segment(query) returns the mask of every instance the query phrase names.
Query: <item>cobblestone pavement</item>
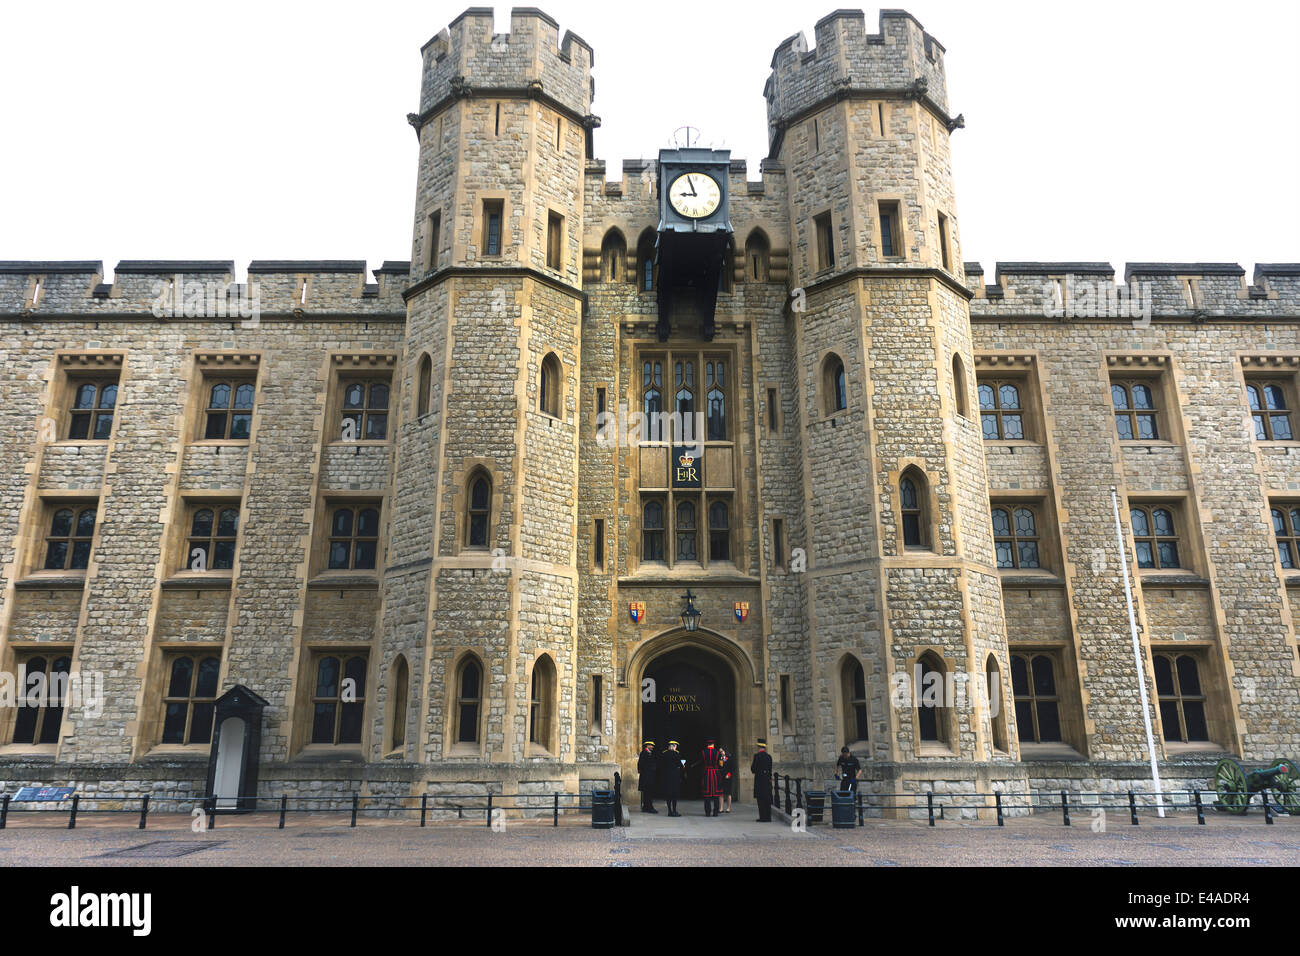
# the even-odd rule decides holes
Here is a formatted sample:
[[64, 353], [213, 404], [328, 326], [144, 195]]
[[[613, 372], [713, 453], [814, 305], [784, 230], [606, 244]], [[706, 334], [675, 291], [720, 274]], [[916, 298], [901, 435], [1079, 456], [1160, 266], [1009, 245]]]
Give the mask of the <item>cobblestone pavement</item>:
[[839, 830], [817, 825], [797, 834], [784, 822], [758, 824], [751, 809], [739, 805], [733, 814], [707, 820], [693, 807], [679, 820], [633, 813], [631, 827], [595, 831], [583, 817], [570, 817], [554, 829], [549, 820], [507, 820], [501, 833], [476, 820], [419, 827], [417, 821], [361, 820], [351, 829], [347, 814], [293, 814], [281, 831], [275, 813], [220, 818], [214, 830], [193, 833], [189, 816], [152, 814], [147, 831], [137, 830], [134, 815], [80, 816], [75, 830], [68, 830], [61, 815], [12, 815], [0, 838], [0, 866], [227, 866], [578, 865], [637, 866], [673, 865], [890, 866], [1019, 865], [1075, 866], [1300, 866], [1300, 819], [1281, 817], [1268, 827], [1260, 814], [1234, 819], [1211, 813], [1205, 826], [1196, 826], [1195, 817], [1143, 818], [1140, 826], [1130, 826], [1126, 814], [1109, 814], [1105, 832], [1094, 832], [1083, 814], [1068, 829], [1055, 817], [1009, 819], [1003, 829], [990, 822], [941, 821], [932, 829], [923, 821], [868, 820], [865, 827]]

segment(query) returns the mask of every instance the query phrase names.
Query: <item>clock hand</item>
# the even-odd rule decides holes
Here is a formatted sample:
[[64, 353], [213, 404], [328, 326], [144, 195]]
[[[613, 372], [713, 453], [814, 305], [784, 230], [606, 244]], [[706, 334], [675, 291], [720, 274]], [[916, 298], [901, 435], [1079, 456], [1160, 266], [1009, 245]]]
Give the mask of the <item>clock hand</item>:
[[687, 184], [691, 189], [690, 196], [696, 196], [698, 195], [693, 184], [693, 179], [689, 175], [687, 178]]

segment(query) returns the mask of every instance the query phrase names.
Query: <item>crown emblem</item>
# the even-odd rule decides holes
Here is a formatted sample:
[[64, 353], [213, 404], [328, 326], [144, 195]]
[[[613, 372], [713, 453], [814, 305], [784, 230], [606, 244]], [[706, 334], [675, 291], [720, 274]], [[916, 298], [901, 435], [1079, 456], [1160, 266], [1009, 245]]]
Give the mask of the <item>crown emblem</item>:
[[682, 454], [679, 458], [680, 467], [688, 467], [694, 463], [695, 458], [688, 454]]

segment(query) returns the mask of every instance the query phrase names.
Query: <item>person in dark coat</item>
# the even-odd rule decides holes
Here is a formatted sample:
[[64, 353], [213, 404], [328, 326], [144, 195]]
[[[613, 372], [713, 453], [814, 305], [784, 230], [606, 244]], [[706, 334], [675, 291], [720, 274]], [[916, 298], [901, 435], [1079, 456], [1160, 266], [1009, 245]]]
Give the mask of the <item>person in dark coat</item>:
[[772, 789], [771, 785], [772, 775], [772, 760], [766, 749], [766, 740], [761, 738], [756, 741], [757, 751], [751, 763], [751, 771], [754, 776], [754, 794], [759, 810], [758, 822], [771, 822]]
[[638, 788], [641, 794], [641, 811], [647, 813], [658, 814], [653, 804], [658, 778], [658, 761], [654, 753], [654, 741], [647, 740], [643, 744], [643, 749], [638, 760]]
[[848, 746], [843, 746], [837, 762], [836, 776], [840, 781], [840, 792], [857, 792], [857, 779], [861, 769], [860, 763], [856, 757], [852, 755]]
[[681, 789], [683, 770], [683, 757], [678, 749], [679, 743], [674, 740], [669, 740], [667, 748], [661, 756], [661, 764], [659, 768], [659, 783], [661, 795], [665, 801], [669, 817], [682, 816], [677, 810], [677, 804]]
[[722, 792], [722, 774], [720, 764], [720, 755], [713, 738], [706, 740], [706, 747], [700, 753], [701, 775], [701, 789], [706, 817], [719, 815], [719, 802]]

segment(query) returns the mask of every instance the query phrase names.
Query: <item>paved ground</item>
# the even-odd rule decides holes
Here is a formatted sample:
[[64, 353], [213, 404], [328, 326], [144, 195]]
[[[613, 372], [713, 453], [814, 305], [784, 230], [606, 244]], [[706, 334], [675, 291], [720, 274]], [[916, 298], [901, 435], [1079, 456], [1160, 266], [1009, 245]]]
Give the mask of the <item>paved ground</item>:
[[222, 866], [569, 865], [644, 866], [852, 865], [859, 866], [1043, 865], [1060, 866], [1295, 866], [1300, 864], [1300, 818], [1280, 817], [1269, 827], [1258, 812], [1241, 819], [1209, 814], [1206, 826], [1196, 826], [1194, 815], [1184, 814], [1161, 821], [1144, 815], [1140, 827], [1130, 826], [1126, 814], [1110, 814], [1105, 832], [1093, 832], [1087, 815], [1077, 814], [1074, 827], [1065, 828], [1056, 815], [1008, 820], [1003, 829], [990, 822], [941, 821], [932, 829], [922, 821], [868, 821], [865, 827], [842, 831], [819, 825], [797, 834], [785, 822], [756, 823], [753, 808], [738, 804], [732, 814], [707, 820], [693, 803], [678, 820], [632, 812], [632, 827], [596, 831], [577, 815], [553, 829], [548, 821], [508, 821], [499, 833], [480, 822], [446, 823], [421, 828], [413, 821], [363, 820], [352, 830], [346, 814], [291, 814], [286, 830], [279, 830], [275, 813], [219, 818], [215, 830], [194, 833], [189, 816], [153, 814], [145, 831], [137, 830], [134, 815], [80, 816], [76, 830], [66, 830], [66, 817], [13, 814], [0, 837], [0, 866]]

